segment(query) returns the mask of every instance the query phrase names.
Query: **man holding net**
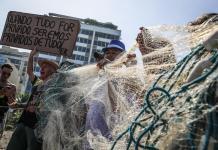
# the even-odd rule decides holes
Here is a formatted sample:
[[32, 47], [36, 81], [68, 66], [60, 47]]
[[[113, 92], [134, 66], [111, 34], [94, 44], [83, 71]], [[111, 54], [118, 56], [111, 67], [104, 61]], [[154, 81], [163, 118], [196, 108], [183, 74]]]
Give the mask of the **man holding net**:
[[9, 78], [13, 70], [12, 66], [9, 64], [4, 64], [1, 66], [0, 75], [0, 138], [3, 133], [4, 127], [4, 121], [5, 113], [6, 113], [8, 109], [8, 105], [9, 105], [14, 102], [16, 93], [16, 86], [8, 81]]
[[[37, 113], [40, 108], [40, 102], [42, 101], [41, 96], [46, 90], [47, 88], [46, 83], [57, 70], [58, 66], [55, 62], [47, 60], [39, 60], [38, 63], [41, 69], [40, 72], [40, 81], [37, 76], [34, 75], [33, 70], [33, 57], [37, 52], [35, 48], [34, 50], [32, 50], [29, 57], [28, 64], [27, 72], [31, 81], [33, 86], [32, 89], [31, 95], [26, 105], [16, 104], [15, 103], [13, 107], [24, 107], [24, 110], [20, 118], [17, 126], [7, 147], [7, 150], [38, 150], [42, 149], [42, 142], [37, 139], [35, 133], [34, 135], [34, 130], [37, 126], [37, 122], [40, 116], [37, 115]], [[40, 118], [41, 119], [48, 119], [46, 118]]]
[[[88, 110], [86, 120], [86, 131], [91, 130], [91, 132], [93, 135], [97, 135], [100, 131], [100, 134], [110, 140], [112, 140], [112, 136], [106, 119], [106, 107], [110, 107], [109, 106], [105, 106], [102, 99], [107, 98], [109, 97], [111, 105], [113, 111], [115, 106], [113, 99], [112, 101], [110, 98], [111, 97], [110, 93], [106, 93], [108, 92], [108, 85], [109, 84], [105, 83], [101, 85], [100, 88], [95, 91], [96, 92], [98, 92], [98, 94], [96, 94], [101, 96], [95, 96], [89, 101], [88, 102]], [[97, 67], [101, 69], [104, 69], [104, 66], [109, 63], [113, 62], [122, 52], [125, 52], [125, 46], [121, 41], [117, 40], [112, 40], [108, 45], [107, 47], [103, 48], [103, 58], [100, 60], [98, 60]]]

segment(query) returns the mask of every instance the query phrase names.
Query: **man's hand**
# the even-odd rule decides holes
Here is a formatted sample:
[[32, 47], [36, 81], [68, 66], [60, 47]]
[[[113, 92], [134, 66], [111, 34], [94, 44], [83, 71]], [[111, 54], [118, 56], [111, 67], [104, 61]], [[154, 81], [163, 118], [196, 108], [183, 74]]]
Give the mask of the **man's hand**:
[[29, 103], [26, 109], [26, 111], [31, 112], [35, 112], [35, 106], [36, 108], [35, 103], [35, 101], [33, 101]]
[[34, 72], [33, 61], [34, 61], [33, 58], [34, 56], [37, 52], [36, 46], [31, 52], [29, 56], [27, 67], [27, 73], [29, 77], [29, 79], [33, 82], [35, 78], [35, 76], [33, 72]]
[[12, 84], [9, 84], [3, 88], [4, 94], [8, 99], [13, 98], [15, 99], [16, 91], [16, 86]]
[[0, 96], [4, 96], [5, 93], [2, 87], [0, 90]]
[[8, 103], [8, 106], [13, 109], [17, 108], [18, 106], [17, 102], [15, 101], [11, 103]]
[[217, 31], [209, 37], [205, 42], [203, 42], [204, 47], [208, 50], [218, 49], [218, 31]]
[[36, 46], [30, 53], [30, 57], [31, 55], [32, 57], [38, 53]]
[[98, 66], [101, 70], [104, 66], [105, 65], [110, 62], [112, 62], [110, 60], [103, 58], [105, 59], [101, 59], [97, 64], [97, 68]]
[[9, 97], [8, 98], [8, 102], [7, 100], [8, 104], [11, 104], [15, 102], [17, 100], [11, 96]]
[[129, 59], [133, 59], [136, 58], [136, 54], [127, 54], [127, 58]]

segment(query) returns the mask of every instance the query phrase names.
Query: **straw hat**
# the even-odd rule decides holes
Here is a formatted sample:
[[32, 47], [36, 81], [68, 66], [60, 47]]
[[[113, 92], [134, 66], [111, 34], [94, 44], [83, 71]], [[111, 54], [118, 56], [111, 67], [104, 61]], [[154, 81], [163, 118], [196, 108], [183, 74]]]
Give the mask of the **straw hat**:
[[42, 60], [39, 60], [38, 63], [40, 67], [44, 64], [47, 64], [54, 68], [56, 71], [59, 67], [58, 64], [55, 62], [48, 60], [44, 60], [46, 59]]

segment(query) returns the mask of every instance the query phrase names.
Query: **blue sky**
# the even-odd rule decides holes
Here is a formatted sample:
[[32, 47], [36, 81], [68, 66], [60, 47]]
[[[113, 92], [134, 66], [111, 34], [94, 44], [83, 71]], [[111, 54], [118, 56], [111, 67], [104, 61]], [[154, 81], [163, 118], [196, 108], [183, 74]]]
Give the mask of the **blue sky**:
[[37, 0], [33, 1], [29, 0], [1, 0], [0, 13], [0, 34], [1, 36], [8, 11], [18, 11], [37, 14], [48, 14], [49, 12], [72, 16], [82, 18], [90, 18], [95, 19], [102, 22], [111, 22], [118, 26], [118, 28], [122, 31], [121, 40], [125, 43], [127, 48], [131, 47], [134, 41], [139, 30], [139, 26], [149, 26], [167, 24], [185, 24], [199, 16], [205, 13], [214, 12], [218, 12], [218, 0], [49, 0]]

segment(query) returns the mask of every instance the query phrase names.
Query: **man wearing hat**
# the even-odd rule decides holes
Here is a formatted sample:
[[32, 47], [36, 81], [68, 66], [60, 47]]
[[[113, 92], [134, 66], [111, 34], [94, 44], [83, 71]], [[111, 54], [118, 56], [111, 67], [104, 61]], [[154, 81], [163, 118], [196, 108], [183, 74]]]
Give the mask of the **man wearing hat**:
[[14, 102], [16, 95], [16, 85], [12, 84], [9, 80], [9, 78], [13, 70], [13, 67], [9, 64], [3, 64], [0, 69], [0, 139], [1, 139], [3, 132], [4, 128], [4, 124], [5, 114], [8, 110], [9, 109], [8, 106], [12, 103]]
[[[36, 128], [37, 122], [39, 117], [36, 112], [37, 112], [40, 106], [40, 100], [41, 102], [40, 96], [47, 88], [45, 83], [50, 78], [52, 74], [56, 73], [56, 72], [58, 68], [58, 64], [52, 61], [46, 60], [42, 60], [38, 61], [38, 63], [40, 67], [40, 77], [35, 76], [33, 72], [33, 56], [37, 53], [36, 49], [35, 49], [30, 52], [27, 69], [28, 74], [32, 84], [32, 90], [31, 95], [26, 105], [24, 106], [23, 104], [24, 110], [18, 122], [18, 124], [15, 130], [7, 147], [7, 150], [38, 150], [42, 149], [42, 143], [36, 137], [34, 133], [34, 129]], [[14, 104], [18, 107], [22, 107], [21, 104]], [[48, 118], [44, 118], [42, 119], [46, 119]]]
[[[93, 92], [95, 96], [96, 95], [100, 95], [94, 97], [94, 100], [92, 99], [88, 101], [88, 110], [86, 120], [86, 128], [87, 132], [89, 130], [95, 135], [99, 133], [100, 130], [101, 135], [105, 137], [110, 140], [112, 140], [112, 136], [106, 120], [106, 107], [108, 106], [105, 106], [102, 99], [107, 97], [110, 99], [111, 105], [114, 105], [113, 100], [111, 100], [111, 97], [109, 93], [105, 93], [106, 90], [104, 89], [108, 89], [108, 85], [109, 84], [105, 83]], [[98, 68], [103, 69], [104, 65], [105, 65], [110, 62], [113, 62], [117, 57], [119, 55], [123, 52], [125, 52], [125, 46], [121, 41], [117, 40], [112, 40], [106, 47], [102, 49], [103, 53], [103, 55], [101, 55], [101, 61], [100, 59], [97, 63], [97, 67], [100, 67]]]
[[[104, 56], [101, 56], [94, 54], [94, 56], [99, 56], [99, 58], [102, 58], [98, 61], [97, 65], [100, 69], [101, 68], [106, 64], [115, 60], [117, 56], [123, 52], [125, 52], [125, 46], [121, 41], [117, 40], [113, 40], [107, 45], [108, 46], [102, 49], [103, 55]], [[96, 57], [95, 57], [96, 59], [98, 58]]]

